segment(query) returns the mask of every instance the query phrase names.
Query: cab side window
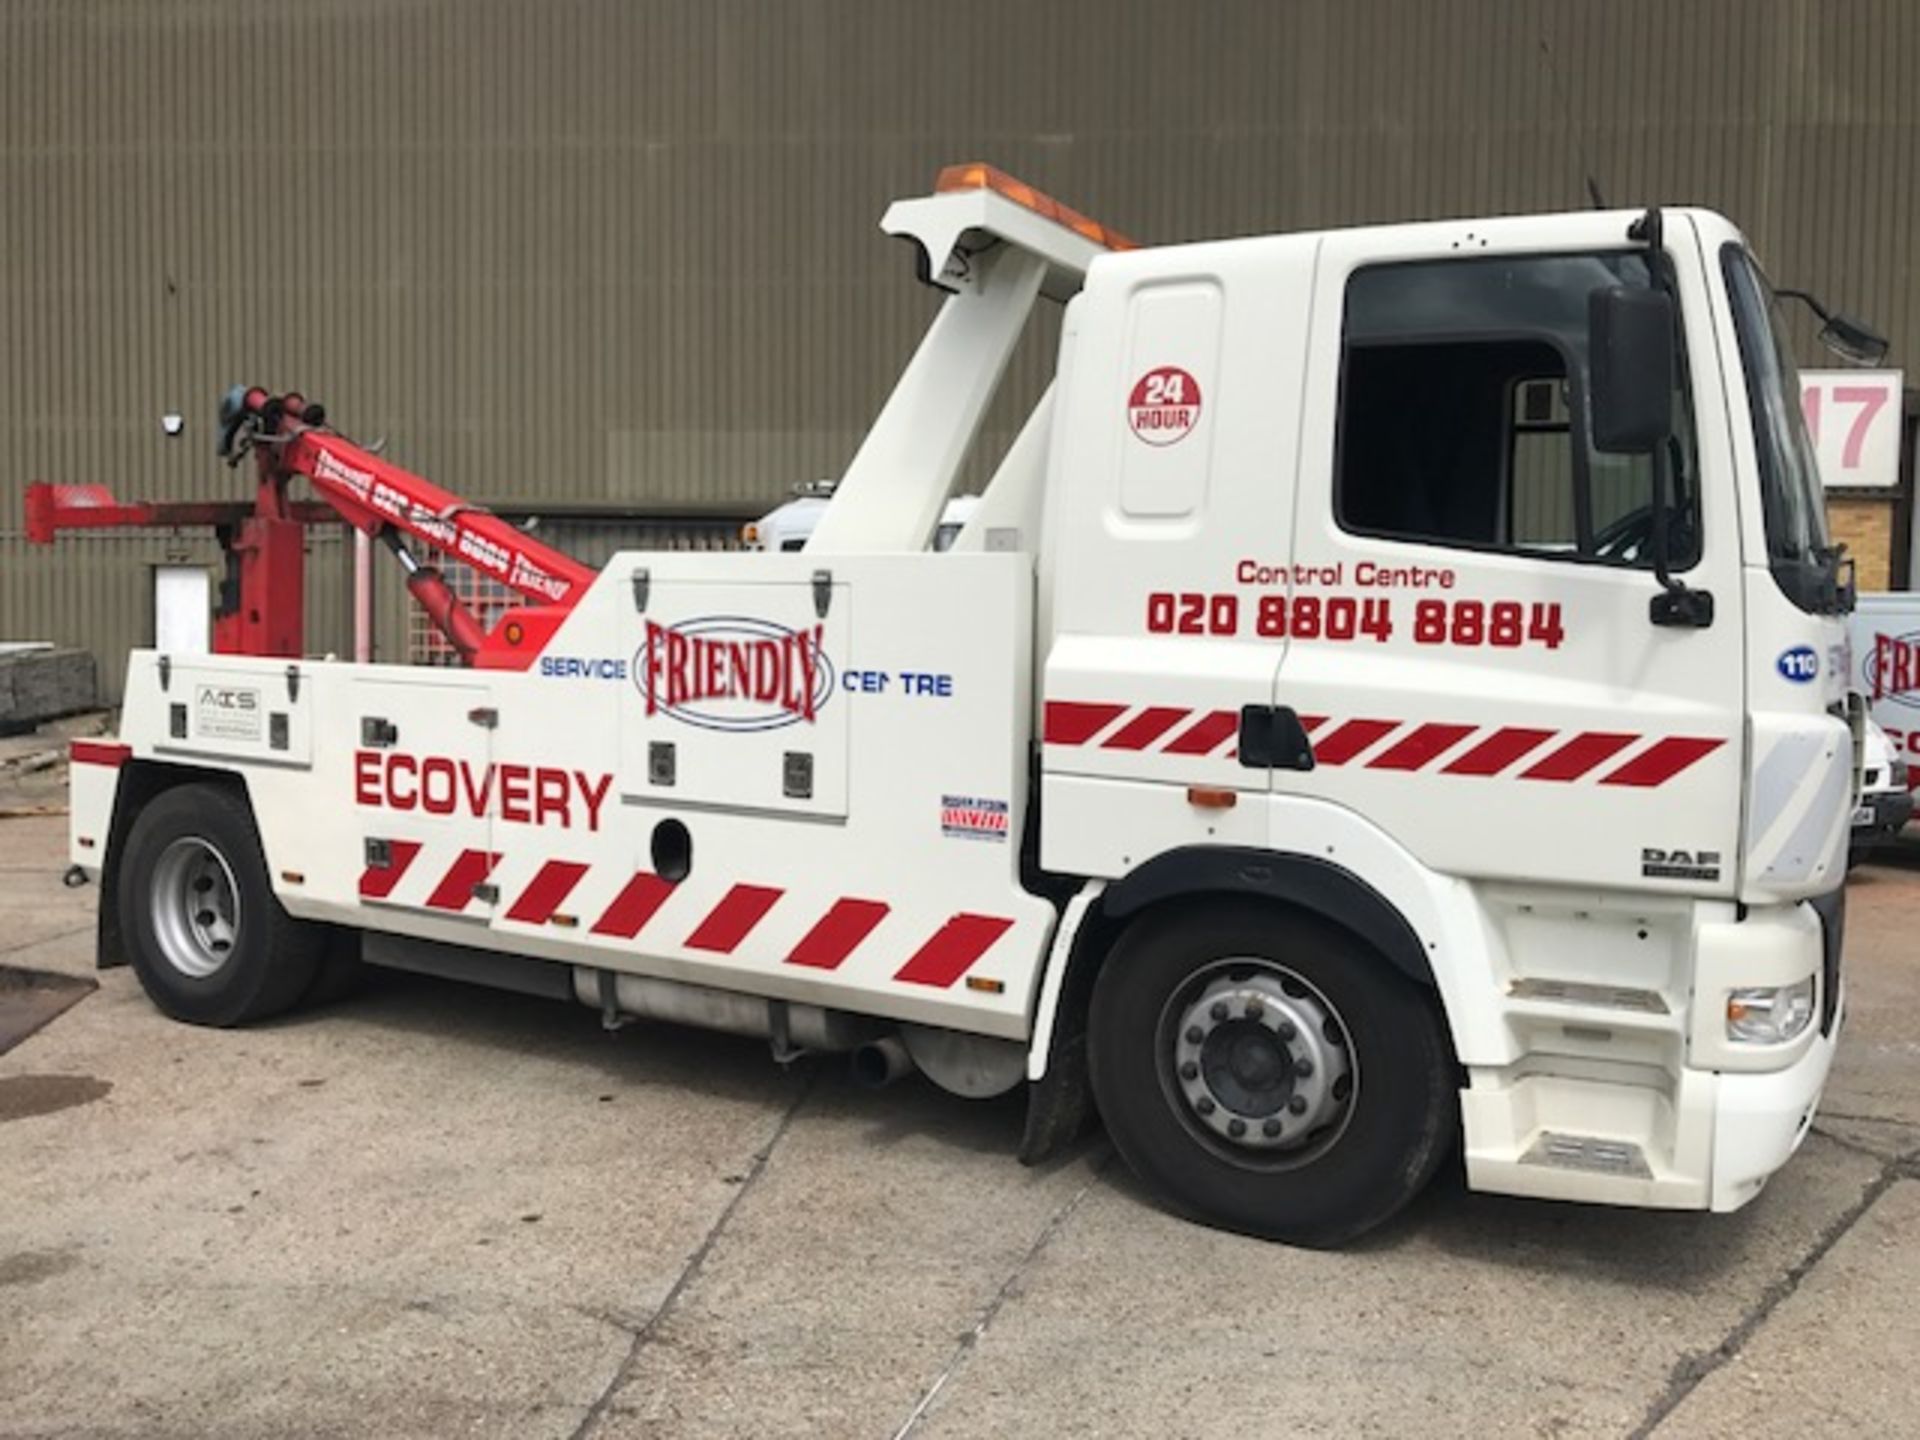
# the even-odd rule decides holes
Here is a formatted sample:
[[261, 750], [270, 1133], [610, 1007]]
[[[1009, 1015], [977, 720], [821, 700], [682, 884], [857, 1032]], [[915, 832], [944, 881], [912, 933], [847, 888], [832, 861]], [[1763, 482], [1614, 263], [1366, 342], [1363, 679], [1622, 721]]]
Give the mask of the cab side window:
[[[1588, 443], [1586, 421], [1586, 317], [1589, 292], [1604, 285], [1650, 283], [1645, 260], [1636, 253], [1480, 259], [1375, 266], [1357, 271], [1348, 283], [1334, 508], [1343, 529], [1379, 537], [1612, 564], [1646, 566], [1653, 470], [1649, 458], [1600, 455]], [[1698, 547], [1691, 425], [1684, 390], [1676, 396], [1676, 437], [1665, 458], [1676, 511], [1670, 539], [1676, 570], [1695, 562]]]

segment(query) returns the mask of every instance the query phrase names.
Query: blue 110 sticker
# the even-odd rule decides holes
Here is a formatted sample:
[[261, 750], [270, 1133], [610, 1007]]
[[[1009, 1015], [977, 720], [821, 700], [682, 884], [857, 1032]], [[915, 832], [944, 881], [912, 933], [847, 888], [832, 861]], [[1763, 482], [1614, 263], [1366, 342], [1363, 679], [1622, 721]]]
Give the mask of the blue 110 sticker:
[[1820, 673], [1820, 663], [1818, 654], [1811, 646], [1801, 645], [1786, 649], [1778, 658], [1775, 666], [1783, 678], [1797, 684], [1809, 683], [1817, 679]]

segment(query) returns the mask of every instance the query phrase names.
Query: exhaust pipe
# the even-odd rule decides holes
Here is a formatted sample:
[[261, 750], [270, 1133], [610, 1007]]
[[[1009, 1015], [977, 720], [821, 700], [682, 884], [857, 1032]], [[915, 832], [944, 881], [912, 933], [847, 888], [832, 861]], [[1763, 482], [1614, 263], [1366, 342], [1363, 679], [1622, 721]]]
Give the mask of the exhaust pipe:
[[915, 1066], [903, 1043], [896, 1036], [886, 1036], [857, 1047], [850, 1056], [850, 1074], [855, 1083], [867, 1089], [880, 1089], [912, 1072]]

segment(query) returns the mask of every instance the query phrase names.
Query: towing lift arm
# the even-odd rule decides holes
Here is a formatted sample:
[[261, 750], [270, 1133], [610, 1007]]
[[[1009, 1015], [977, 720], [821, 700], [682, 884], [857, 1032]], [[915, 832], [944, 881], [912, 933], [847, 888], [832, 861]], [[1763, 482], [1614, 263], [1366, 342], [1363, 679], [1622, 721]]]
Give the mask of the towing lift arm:
[[[170, 502], [119, 504], [103, 486], [30, 484], [25, 497], [28, 539], [49, 544], [59, 530], [155, 525], [213, 525], [230, 564], [215, 625], [214, 646], [217, 653], [296, 657], [305, 653], [303, 613], [304, 526], [340, 520], [387, 544], [406, 571], [408, 590], [465, 662], [485, 668], [524, 668], [598, 573], [489, 512], [386, 460], [327, 426], [324, 407], [295, 393], [274, 396], [261, 387], [236, 387], [221, 399], [219, 455], [231, 465], [253, 454], [258, 483], [251, 507], [242, 502]], [[421, 563], [407, 547], [409, 537], [436, 546], [529, 602], [501, 619], [489, 635], [434, 566]], [[304, 476], [315, 499], [295, 502], [287, 494], [291, 480]]]

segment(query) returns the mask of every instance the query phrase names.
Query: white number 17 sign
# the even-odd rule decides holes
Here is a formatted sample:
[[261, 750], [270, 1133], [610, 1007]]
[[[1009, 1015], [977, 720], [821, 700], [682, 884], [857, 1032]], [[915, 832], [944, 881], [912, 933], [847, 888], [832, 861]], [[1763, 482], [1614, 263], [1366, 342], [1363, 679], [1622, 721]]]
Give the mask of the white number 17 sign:
[[1823, 484], [1836, 488], [1894, 488], [1898, 482], [1902, 405], [1902, 372], [1888, 370], [1802, 371], [1802, 403], [1808, 430], [1816, 450]]

